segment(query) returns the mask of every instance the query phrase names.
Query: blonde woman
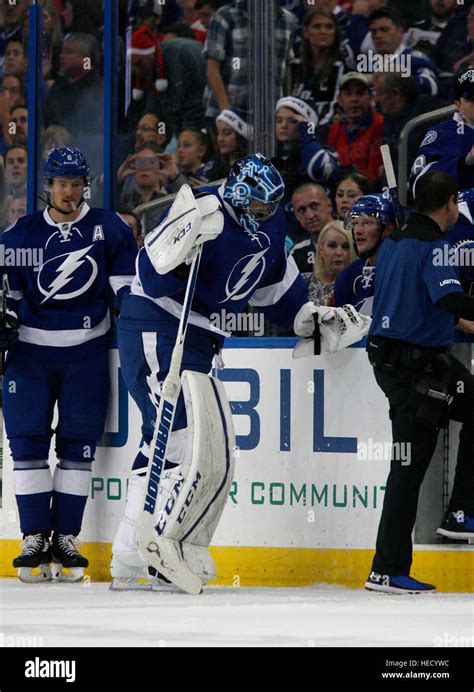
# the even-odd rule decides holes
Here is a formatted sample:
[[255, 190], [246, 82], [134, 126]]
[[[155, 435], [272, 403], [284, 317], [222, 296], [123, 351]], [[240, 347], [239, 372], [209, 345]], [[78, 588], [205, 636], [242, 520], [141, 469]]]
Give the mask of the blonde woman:
[[310, 299], [317, 305], [326, 305], [332, 299], [336, 277], [356, 258], [351, 235], [344, 227], [342, 221], [331, 221], [322, 228], [318, 238], [316, 255], [314, 263], [314, 269], [312, 273], [303, 273], [302, 275], [308, 285]]

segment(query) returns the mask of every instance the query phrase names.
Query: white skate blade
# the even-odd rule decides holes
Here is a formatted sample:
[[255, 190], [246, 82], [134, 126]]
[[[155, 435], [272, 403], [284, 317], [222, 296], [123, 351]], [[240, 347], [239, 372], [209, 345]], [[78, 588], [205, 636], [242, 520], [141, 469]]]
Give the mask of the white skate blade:
[[[79, 582], [83, 580], [84, 574], [84, 567], [64, 568], [62, 564], [53, 562], [51, 567], [52, 575], [52, 580], [55, 582]], [[67, 568], [67, 572], [62, 571]]]
[[[22, 567], [18, 568], [18, 574], [19, 580], [23, 583], [29, 583], [29, 584], [46, 582], [47, 581], [51, 581], [52, 577], [52, 572], [49, 564], [42, 564], [38, 568]], [[33, 573], [33, 569], [38, 569], [40, 573]]]
[[200, 594], [202, 590], [202, 581], [200, 577], [189, 570], [183, 560], [182, 552], [180, 543], [171, 539], [163, 539], [156, 538], [146, 544], [138, 544], [143, 555], [147, 557], [147, 561], [161, 574], [179, 588], [189, 594], [194, 595]]

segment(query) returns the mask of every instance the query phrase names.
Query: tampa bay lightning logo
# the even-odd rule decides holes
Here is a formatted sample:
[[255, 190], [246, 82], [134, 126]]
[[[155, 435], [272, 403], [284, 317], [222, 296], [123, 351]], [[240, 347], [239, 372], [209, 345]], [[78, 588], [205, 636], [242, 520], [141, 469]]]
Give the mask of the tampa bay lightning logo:
[[258, 284], [264, 273], [266, 268], [266, 263], [265, 254], [269, 251], [269, 246], [267, 248], [258, 252], [247, 255], [242, 258], [235, 264], [230, 273], [225, 286], [226, 298], [219, 302], [223, 303], [228, 300], [237, 301], [241, 300], [250, 294]]
[[61, 300], [68, 300], [76, 297], [86, 292], [93, 283], [98, 274], [98, 266], [94, 258], [87, 254], [92, 249], [93, 245], [89, 245], [88, 247], [72, 252], [57, 256], [44, 263], [39, 272], [37, 282], [39, 291], [45, 296], [41, 303], [45, 303], [48, 299]]

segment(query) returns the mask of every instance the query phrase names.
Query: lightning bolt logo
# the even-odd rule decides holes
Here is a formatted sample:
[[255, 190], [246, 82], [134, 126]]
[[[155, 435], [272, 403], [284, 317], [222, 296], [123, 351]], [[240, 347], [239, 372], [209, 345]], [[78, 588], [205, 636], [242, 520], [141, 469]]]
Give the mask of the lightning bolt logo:
[[[45, 297], [42, 301], [42, 304], [53, 297], [57, 300], [67, 300], [78, 296], [85, 292], [92, 284], [98, 273], [98, 266], [94, 259], [87, 254], [94, 245], [91, 245], [85, 248], [52, 258], [43, 265], [38, 276], [38, 287], [40, 291]], [[91, 275], [85, 284], [79, 288], [69, 293], [58, 293], [67, 285], [75, 279], [74, 272], [80, 268], [87, 260], [92, 268]], [[46, 267], [52, 262], [58, 262], [63, 256], [65, 258], [54, 271], [57, 275], [49, 284], [47, 290], [41, 285], [41, 274], [49, 273], [50, 267]]]
[[[267, 252], [269, 248], [267, 248], [255, 254], [245, 256], [235, 264], [225, 285], [226, 298], [219, 303], [223, 303], [229, 300], [237, 301], [247, 296], [259, 282], [266, 268], [266, 262], [264, 256]], [[255, 279], [251, 281], [251, 276], [255, 275], [256, 271], [260, 266], [260, 270]], [[239, 278], [235, 281], [235, 275], [238, 271]], [[243, 267], [241, 265], [245, 263]]]

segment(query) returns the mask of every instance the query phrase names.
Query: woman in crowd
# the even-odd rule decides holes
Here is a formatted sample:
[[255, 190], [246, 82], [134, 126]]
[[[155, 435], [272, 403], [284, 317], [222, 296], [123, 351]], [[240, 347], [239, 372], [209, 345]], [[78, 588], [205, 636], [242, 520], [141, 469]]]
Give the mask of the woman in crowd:
[[276, 126], [277, 156], [273, 158], [272, 162], [279, 171], [285, 183], [285, 195], [282, 203], [284, 207], [288, 222], [293, 225], [294, 221], [291, 211], [291, 197], [296, 188], [306, 182], [312, 181], [327, 187], [335, 184], [340, 173], [340, 165], [338, 156], [333, 149], [321, 145], [315, 134], [317, 115], [311, 103], [292, 96], [280, 98], [276, 105]]
[[332, 121], [337, 105], [338, 84], [343, 74], [347, 69], [341, 54], [341, 34], [337, 20], [330, 10], [322, 8], [316, 8], [311, 10], [305, 15], [302, 27], [302, 38], [300, 58], [292, 64], [292, 95], [302, 99], [314, 101], [317, 115], [317, 126], [321, 127]]
[[356, 258], [350, 233], [344, 227], [342, 221], [331, 221], [324, 226], [318, 238], [316, 255], [313, 273], [303, 273], [302, 275], [308, 285], [310, 299], [317, 305], [327, 305], [333, 295], [335, 281], [339, 274]]
[[211, 150], [212, 146], [209, 137], [205, 131], [187, 129], [182, 131], [178, 139], [178, 146], [176, 154], [176, 160], [179, 170], [186, 178], [188, 183], [193, 187], [205, 184], [209, 181], [209, 174], [215, 162], [211, 160]]
[[341, 178], [336, 189], [335, 199], [337, 218], [344, 221], [346, 215], [354, 203], [362, 196], [372, 193], [372, 184], [366, 177], [355, 171], [347, 171]]
[[252, 131], [252, 127], [248, 125], [245, 113], [238, 109], [229, 109], [221, 112], [216, 119], [218, 156], [217, 160], [209, 175], [211, 181], [218, 180], [226, 177], [229, 169], [237, 160], [247, 155], [248, 147], [248, 141], [251, 136]]

